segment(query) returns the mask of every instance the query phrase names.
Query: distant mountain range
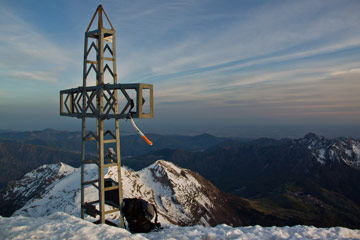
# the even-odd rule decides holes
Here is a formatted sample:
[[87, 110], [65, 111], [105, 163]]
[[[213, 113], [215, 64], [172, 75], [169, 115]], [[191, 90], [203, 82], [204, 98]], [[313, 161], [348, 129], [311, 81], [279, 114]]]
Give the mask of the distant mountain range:
[[[6, 185], [7, 181], [16, 180], [26, 173], [44, 164], [56, 163], [61, 161], [75, 167], [81, 166], [81, 132], [76, 132], [60, 131], [52, 129], [46, 129], [42, 131], [28, 131], [24, 132], [8, 131], [4, 131], [0, 132], [0, 170], [3, 174], [0, 175], [0, 188]], [[197, 136], [178, 136], [174, 135], [168, 136], [149, 134], [148, 137], [154, 142], [154, 146], [150, 146], [138, 135], [130, 135], [121, 137], [121, 156], [124, 158], [131, 156], [136, 156], [165, 148], [175, 149], [179, 148], [191, 151], [202, 151], [227, 139], [204, 134]], [[96, 154], [96, 145], [93, 141], [85, 145], [87, 146], [86, 152], [89, 156]]]
[[[147, 134], [147, 136], [154, 144], [153, 146], [149, 146], [139, 135], [129, 135], [121, 136], [120, 140], [122, 156], [126, 157], [131, 156], [136, 156], [150, 152], [166, 148], [175, 149], [183, 149], [191, 151], [202, 151], [221, 142], [228, 140], [229, 139], [217, 137], [207, 134], [195, 136], [167, 135]], [[50, 147], [70, 151], [81, 152], [81, 132], [60, 131], [52, 129], [46, 129], [41, 131], [34, 131], [18, 132], [14, 131], [4, 132], [6, 131], [0, 132], [0, 142], [5, 143], [12, 143], [27, 144]], [[88, 142], [86, 151], [89, 153], [96, 153], [96, 146], [95, 142]]]

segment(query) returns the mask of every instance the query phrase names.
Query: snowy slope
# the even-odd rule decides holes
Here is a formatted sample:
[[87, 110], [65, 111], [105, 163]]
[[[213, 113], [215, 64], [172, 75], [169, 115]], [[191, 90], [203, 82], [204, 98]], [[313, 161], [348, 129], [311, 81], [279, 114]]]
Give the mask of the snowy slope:
[[153, 239], [187, 239], [191, 240], [204, 239], [264, 239], [330, 239], [360, 239], [360, 230], [352, 230], [345, 228], [338, 227], [334, 228], [318, 228], [306, 226], [282, 227], [264, 227], [256, 226], [235, 228], [225, 225], [219, 225], [212, 228], [200, 226], [185, 227], [169, 226], [165, 227], [162, 231], [143, 234], [130, 234], [127, 230], [106, 225], [96, 225], [76, 217], [63, 213], [58, 212], [48, 216], [36, 218], [32, 218], [20, 216], [8, 218], [0, 217], [0, 239], [8, 240], [25, 239], [71, 239], [75, 240], [80, 239], [132, 239], [136, 240]]
[[[235, 224], [240, 225], [240, 221], [227, 205], [226, 199], [222, 195], [222, 193], [209, 182], [197, 174], [189, 170], [180, 168], [173, 164], [165, 161], [159, 160], [145, 169], [135, 172], [122, 168], [123, 192], [125, 198], [142, 198], [156, 205], [159, 213], [159, 221], [162, 223], [170, 223], [184, 226], [199, 224], [206, 226], [212, 226], [221, 223]], [[71, 173], [48, 186], [43, 193], [30, 200], [22, 207], [15, 212], [12, 216], [17, 216], [42, 217], [60, 211], [76, 216], [80, 215], [80, 169], [76, 169]], [[92, 186], [86, 187], [86, 201], [93, 201], [98, 199], [98, 191]], [[86, 168], [86, 180], [91, 180], [97, 178], [97, 169], [95, 165]], [[117, 182], [116, 168], [109, 168], [105, 178], [112, 178]], [[116, 219], [120, 216], [118, 213], [108, 215], [110, 219]]]
[[60, 179], [70, 174], [76, 170], [68, 165], [61, 163], [57, 163], [59, 164], [44, 165], [24, 175], [24, 176], [21, 180], [17, 182], [16, 186], [12, 186], [11, 192], [15, 195], [11, 196], [10, 197], [9, 192], [3, 196], [5, 200], [15, 196], [19, 196], [21, 195], [25, 197], [29, 197], [35, 193], [35, 192], [39, 192], [44, 191], [43, 186], [47, 186]]
[[[36, 217], [45, 216], [58, 211], [66, 212], [70, 214], [77, 215], [80, 211], [80, 169], [75, 169], [72, 173], [62, 178], [55, 181], [50, 185], [47, 186], [44, 192], [36, 197], [29, 200], [23, 207], [16, 211], [13, 215], [20, 215]], [[96, 165], [91, 165], [86, 171], [86, 180], [94, 179], [97, 175], [97, 170]], [[93, 191], [88, 195], [93, 196]], [[46, 167], [51, 166], [53, 165], [47, 165]], [[69, 166], [62, 163], [62, 165]], [[38, 179], [38, 176], [34, 180]]]
[[[65, 164], [61, 163], [56, 163], [58, 164], [44, 165], [24, 175], [23, 178], [15, 182], [8, 184], [7, 188], [1, 193], [0, 200], [0, 206], [4, 213], [11, 214], [10, 209], [18, 208], [22, 206], [27, 202], [31, 200], [39, 197], [43, 195], [51, 189], [57, 182], [75, 171], [75, 168]], [[5, 210], [9, 209], [9, 211]]]

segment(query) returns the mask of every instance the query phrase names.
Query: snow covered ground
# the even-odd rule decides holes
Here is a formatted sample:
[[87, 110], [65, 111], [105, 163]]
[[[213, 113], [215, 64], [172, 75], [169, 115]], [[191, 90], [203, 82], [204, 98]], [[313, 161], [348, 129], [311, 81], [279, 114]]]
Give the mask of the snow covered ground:
[[360, 230], [352, 230], [345, 228], [338, 227], [332, 228], [318, 228], [306, 226], [282, 227], [265, 227], [255, 226], [234, 228], [226, 225], [219, 225], [213, 228], [198, 226], [189, 227], [165, 226], [162, 231], [145, 234], [132, 234], [124, 229], [103, 225], [96, 225], [80, 218], [62, 212], [58, 212], [48, 216], [35, 218], [19, 216], [7, 218], [0, 216], [0, 239], [76, 239], [147, 239], [217, 239], [294, 239], [360, 239]]

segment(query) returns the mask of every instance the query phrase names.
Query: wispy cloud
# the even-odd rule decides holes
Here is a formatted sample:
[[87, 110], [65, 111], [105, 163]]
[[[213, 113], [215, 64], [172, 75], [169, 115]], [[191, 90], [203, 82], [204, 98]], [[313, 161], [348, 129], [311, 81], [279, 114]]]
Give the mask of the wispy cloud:
[[15, 14], [9, 9], [1, 8], [0, 13], [0, 30], [2, 34], [0, 36], [0, 50], [1, 54], [0, 59], [1, 64], [0, 69], [1, 79], [8, 79], [12, 77], [19, 80], [35, 80], [52, 82], [56, 82], [56, 78], [66, 67], [74, 63], [69, 52], [55, 44], [53, 42], [44, 32], [39, 31], [36, 27], [25, 21]]
[[[184, 107], [194, 109], [193, 115], [203, 114], [211, 108], [214, 115], [212, 118], [218, 118], [222, 113], [234, 119], [244, 118], [249, 119], [261, 119], [264, 115], [269, 119], [281, 121], [306, 119], [311, 115], [321, 117], [331, 116], [334, 120], [342, 118], [354, 123], [360, 118], [359, 105], [359, 98], [360, 86], [358, 82], [360, 75], [359, 69], [353, 66], [360, 66], [359, 62], [349, 64], [343, 64], [328, 66], [321, 66], [316, 64], [311, 68], [306, 65], [294, 70], [277, 70], [264, 72], [262, 69], [257, 71], [246, 72], [238, 76], [231, 76], [230, 82], [222, 81], [221, 77], [215, 76], [205, 78], [187, 79], [178, 79], [173, 89], [171, 84], [165, 82], [158, 85], [157, 103], [170, 111], [180, 110]], [[337, 115], [341, 112], [348, 115]], [[183, 104], [174, 104], [174, 102], [181, 103]]]
[[54, 73], [52, 72], [36, 71], [24, 72], [14, 71], [12, 72], [11, 72], [7, 75], [11, 78], [15, 78], [19, 80], [33, 80], [40, 81], [53, 82], [57, 82], [58, 80]]

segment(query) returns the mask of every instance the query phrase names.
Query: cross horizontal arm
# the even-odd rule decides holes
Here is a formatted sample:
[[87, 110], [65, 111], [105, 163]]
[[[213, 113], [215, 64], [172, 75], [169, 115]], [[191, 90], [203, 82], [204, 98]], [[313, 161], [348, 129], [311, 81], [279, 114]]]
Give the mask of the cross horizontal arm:
[[[133, 118], [153, 118], [153, 85], [141, 83], [130, 83], [128, 84], [102, 84], [95, 86], [73, 88], [60, 91], [60, 115], [80, 118], [85, 117], [104, 119], [108, 119], [112, 118], [119, 119], [123, 119], [127, 117], [130, 112]], [[149, 90], [148, 108], [148, 112], [144, 112], [143, 106], [145, 102], [144, 95], [144, 90]], [[123, 97], [124, 101], [122, 103], [118, 102], [118, 107], [121, 109], [115, 109], [114, 107], [119, 95]], [[103, 99], [105, 107], [100, 109], [96, 107], [101, 98]], [[131, 98], [132, 94], [130, 93], [135, 93], [135, 97]]]

